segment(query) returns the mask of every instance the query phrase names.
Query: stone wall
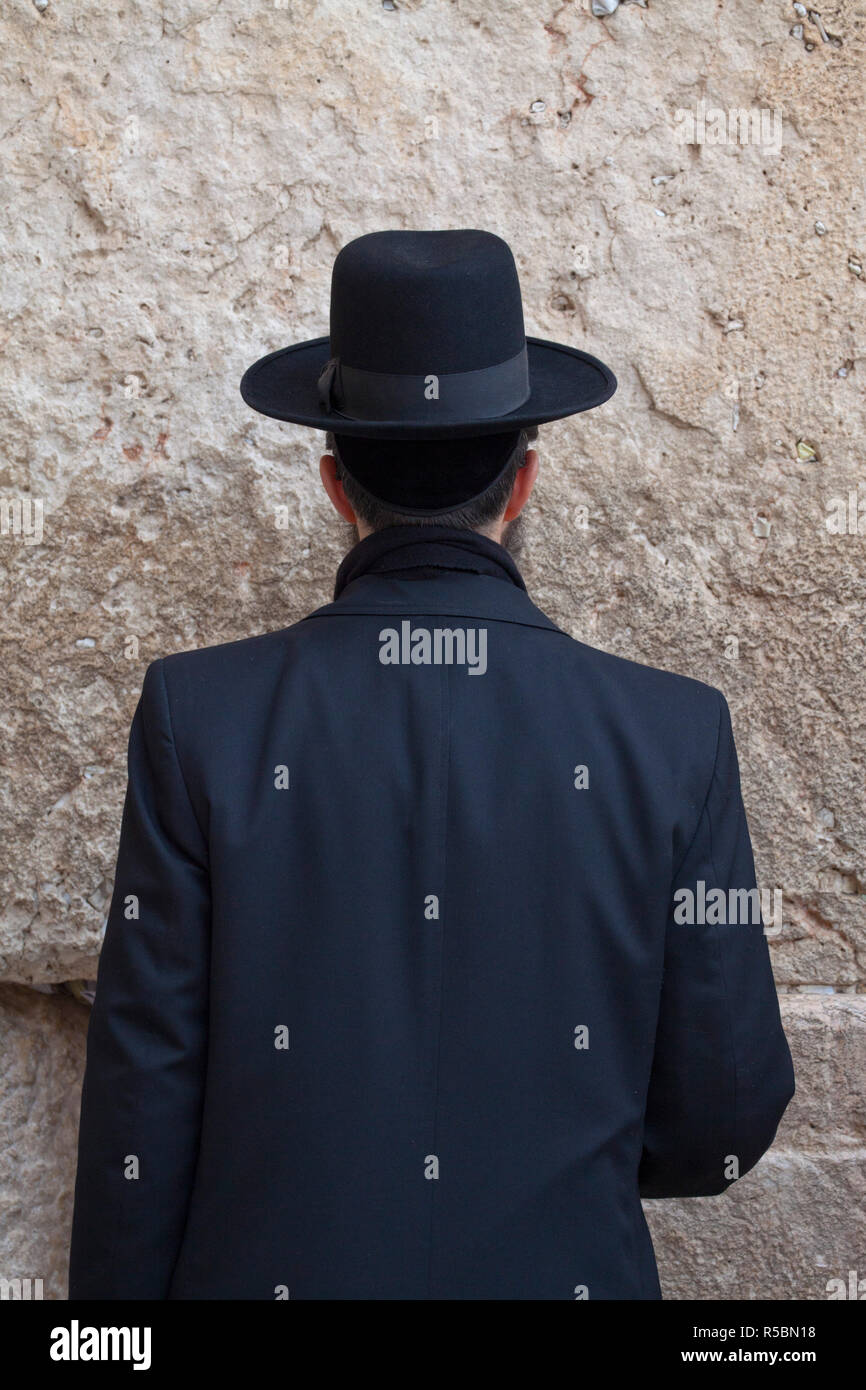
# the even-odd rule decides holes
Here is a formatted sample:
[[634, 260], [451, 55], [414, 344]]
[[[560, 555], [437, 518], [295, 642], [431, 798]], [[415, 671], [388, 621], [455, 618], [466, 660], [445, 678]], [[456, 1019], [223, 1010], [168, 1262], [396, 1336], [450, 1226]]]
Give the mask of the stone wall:
[[317, 484], [319, 436], [251, 414], [236, 390], [243, 368], [263, 351], [326, 331], [330, 263], [343, 242], [377, 227], [484, 226], [508, 238], [519, 262], [529, 332], [586, 347], [615, 366], [620, 391], [603, 409], [540, 430], [541, 469], [522, 566], [533, 599], [576, 637], [620, 654], [696, 676], [724, 689], [732, 709], [761, 884], [784, 901], [770, 944], [798, 1070], [798, 1093], [771, 1154], [723, 1199], [648, 1204], [667, 1297], [826, 1297], [827, 1279], [866, 1272], [863, 1073], [866, 1054], [863, 629], [866, 486], [863, 477], [863, 11], [838, 1], [805, 18], [788, 0], [626, 4], [595, 17], [587, 0], [290, 0], [286, 3], [10, 0], [0, 23], [3, 374], [0, 479], [4, 660], [0, 883], [0, 1275], [44, 1277], [47, 1296], [62, 1298], [86, 1005], [47, 987], [94, 974], [110, 890], [124, 782], [126, 736], [145, 667], [155, 656], [285, 626], [327, 598], [345, 538]]

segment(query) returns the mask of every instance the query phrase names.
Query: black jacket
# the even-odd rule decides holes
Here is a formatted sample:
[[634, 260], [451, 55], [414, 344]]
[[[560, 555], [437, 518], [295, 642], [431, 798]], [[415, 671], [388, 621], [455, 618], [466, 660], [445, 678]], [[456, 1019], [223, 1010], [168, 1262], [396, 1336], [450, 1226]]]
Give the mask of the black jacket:
[[361, 542], [342, 565], [335, 600], [284, 631], [156, 661], [148, 668], [130, 739], [128, 783], [115, 885], [88, 1038], [71, 1256], [71, 1298], [455, 1300], [657, 1299], [661, 1292], [640, 1198], [718, 1194], [765, 1153], [793, 1091], [793, 1075], [761, 922], [683, 922], [691, 890], [698, 919], [708, 893], [755, 889], [754, 870], [727, 702], [707, 684], [622, 660], [574, 641], [533, 605], [507, 552], [476, 535], [404, 525]]

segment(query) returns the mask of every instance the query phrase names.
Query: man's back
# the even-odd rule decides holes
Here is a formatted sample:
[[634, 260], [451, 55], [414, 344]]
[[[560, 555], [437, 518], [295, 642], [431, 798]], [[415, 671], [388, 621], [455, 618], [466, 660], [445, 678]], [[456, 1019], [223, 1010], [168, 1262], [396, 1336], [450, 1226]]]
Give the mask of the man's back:
[[[149, 669], [130, 745], [130, 783], [116, 884], [88, 1046], [71, 1278], [72, 1297], [367, 1299], [657, 1299], [660, 1285], [639, 1197], [719, 1193], [767, 1149], [793, 1086], [761, 923], [676, 922], [672, 907], [677, 888], [753, 890], [754, 875], [726, 703], [710, 686], [614, 658], [575, 642], [536, 609], [517, 582], [442, 552], [435, 572], [422, 556], [387, 554], [309, 619], [269, 636], [165, 659]], [[140, 1160], [133, 1181], [123, 1169], [126, 1156]]]

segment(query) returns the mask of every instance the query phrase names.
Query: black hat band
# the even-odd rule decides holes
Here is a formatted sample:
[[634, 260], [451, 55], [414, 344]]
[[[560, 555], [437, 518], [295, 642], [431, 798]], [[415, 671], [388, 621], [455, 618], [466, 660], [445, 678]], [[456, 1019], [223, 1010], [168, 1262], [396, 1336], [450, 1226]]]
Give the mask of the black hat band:
[[477, 419], [502, 417], [519, 408], [530, 396], [528, 354], [525, 346], [514, 357], [492, 366], [459, 373], [431, 373], [424, 375], [376, 373], [348, 366], [337, 357], [329, 358], [318, 378], [319, 399], [323, 409], [357, 420], [417, 421], [426, 417], [431, 422], [452, 423], [473, 417]]

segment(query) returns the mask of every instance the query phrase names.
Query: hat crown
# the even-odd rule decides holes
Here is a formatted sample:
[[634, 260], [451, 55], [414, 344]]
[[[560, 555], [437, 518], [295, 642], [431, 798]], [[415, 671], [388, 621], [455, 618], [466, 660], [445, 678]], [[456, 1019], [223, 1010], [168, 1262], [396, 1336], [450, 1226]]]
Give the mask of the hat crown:
[[420, 375], [470, 372], [504, 362], [522, 351], [526, 342], [519, 280], [513, 256], [506, 242], [491, 232], [470, 230], [388, 231], [369, 233], [347, 244], [336, 256], [331, 280], [330, 353], [346, 365], [370, 372]]

